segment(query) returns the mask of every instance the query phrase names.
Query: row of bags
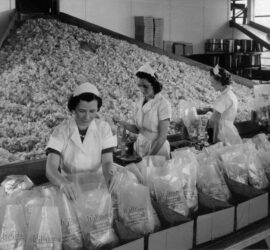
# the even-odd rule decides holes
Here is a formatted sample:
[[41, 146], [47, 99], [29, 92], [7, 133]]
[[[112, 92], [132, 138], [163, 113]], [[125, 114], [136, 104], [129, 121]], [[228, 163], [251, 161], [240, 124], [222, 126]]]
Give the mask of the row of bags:
[[151, 156], [144, 158], [141, 162], [124, 167], [119, 167], [116, 171], [109, 190], [103, 182], [94, 182], [77, 185], [79, 196], [75, 201], [71, 201], [57, 188], [51, 185], [34, 186], [26, 176], [8, 176], [2, 183], [0, 190], [0, 249], [98, 249], [106, 247], [111, 248], [121, 243], [135, 239], [156, 231], [164, 226], [173, 226], [179, 219], [179, 215], [188, 216], [195, 214], [198, 208], [198, 191], [219, 200], [230, 201], [231, 195], [225, 181], [225, 176], [236, 181], [261, 189], [269, 186], [266, 175], [270, 169], [269, 143], [265, 135], [259, 135], [241, 144], [230, 146], [226, 146], [220, 143], [206, 148], [202, 151], [197, 151], [189, 148], [173, 151], [171, 161], [159, 156]]

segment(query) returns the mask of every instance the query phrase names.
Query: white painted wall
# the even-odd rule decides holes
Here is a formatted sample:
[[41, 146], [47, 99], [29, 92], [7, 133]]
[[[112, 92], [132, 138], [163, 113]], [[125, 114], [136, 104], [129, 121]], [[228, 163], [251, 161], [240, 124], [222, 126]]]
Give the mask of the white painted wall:
[[206, 39], [211, 38], [230, 38], [237, 39], [239, 35], [242, 36], [240, 32], [235, 32], [235, 29], [229, 27], [228, 23], [230, 19], [230, 0], [60, 0], [60, 11], [69, 14], [73, 16], [101, 26], [130, 37], [134, 38], [134, 16], [151, 16], [164, 18], [164, 40], [177, 41], [185, 41], [193, 44], [193, 49], [195, 54], [204, 53], [205, 43]]

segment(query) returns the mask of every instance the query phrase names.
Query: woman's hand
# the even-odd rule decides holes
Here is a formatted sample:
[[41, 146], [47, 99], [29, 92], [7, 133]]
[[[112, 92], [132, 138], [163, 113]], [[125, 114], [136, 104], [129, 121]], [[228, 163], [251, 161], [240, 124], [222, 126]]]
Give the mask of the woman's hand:
[[68, 198], [68, 199], [72, 200], [76, 200], [78, 195], [77, 190], [75, 186], [72, 182], [64, 182], [60, 185], [60, 189]]

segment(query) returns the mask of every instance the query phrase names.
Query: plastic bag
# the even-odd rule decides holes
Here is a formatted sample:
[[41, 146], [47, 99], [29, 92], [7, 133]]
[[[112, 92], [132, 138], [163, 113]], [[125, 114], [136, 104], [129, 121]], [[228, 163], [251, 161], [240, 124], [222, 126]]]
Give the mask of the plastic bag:
[[75, 208], [84, 240], [84, 246], [88, 249], [95, 249], [105, 247], [112, 247], [118, 244], [118, 238], [113, 228], [113, 213], [112, 202], [110, 194], [105, 186], [98, 184], [92, 183], [79, 188], [83, 191], [79, 193], [79, 197], [74, 201]]
[[172, 160], [173, 167], [175, 172], [177, 172], [178, 176], [181, 177], [183, 192], [184, 190], [184, 195], [187, 202], [187, 205], [191, 213], [197, 211], [198, 207], [198, 199], [197, 186], [196, 188], [197, 182], [197, 175], [198, 163], [196, 157], [193, 152], [189, 149], [186, 149], [182, 150], [177, 150], [172, 152]]
[[269, 142], [267, 137], [266, 134], [262, 133], [258, 134], [253, 137], [252, 136], [252, 141], [255, 145], [257, 150], [261, 149], [264, 149], [266, 151], [270, 151], [270, 142]]
[[24, 207], [25, 216], [26, 220], [27, 227], [29, 227], [30, 218], [33, 211], [32, 211], [35, 207], [39, 207], [43, 206], [44, 202], [44, 198], [41, 193], [40, 190], [40, 189], [35, 188], [33, 189], [23, 193], [21, 197], [20, 196], [21, 203]]
[[62, 234], [61, 230], [60, 219], [58, 209], [56, 206], [51, 206], [51, 204], [46, 204], [46, 199], [42, 206], [36, 206], [31, 209], [30, 219], [29, 222], [27, 240], [26, 245], [26, 249], [33, 250], [45, 249], [62, 250]]
[[1, 184], [1, 186], [3, 186], [7, 194], [11, 194], [16, 191], [20, 190], [24, 190], [29, 189], [34, 185], [32, 181], [25, 175], [10, 175], [6, 177]]
[[184, 194], [181, 179], [179, 175], [177, 175], [172, 167], [172, 161], [167, 161], [165, 165], [161, 167], [151, 167], [149, 173], [152, 178], [152, 183], [151, 187], [154, 189], [155, 200], [157, 201], [157, 204], [162, 204], [174, 211], [185, 216], [189, 215], [189, 210], [187, 204]]
[[215, 199], [227, 202], [231, 197], [231, 194], [223, 176], [222, 173], [218, 167], [218, 163], [216, 158], [214, 155], [210, 155], [205, 153], [200, 153], [197, 157], [198, 162], [200, 163], [200, 167], [198, 168], [197, 177], [197, 186], [200, 193], [206, 194]]
[[7, 204], [6, 205], [1, 207], [0, 212], [0, 249], [3, 250], [9, 250], [13, 249], [15, 250], [19, 250], [28, 249], [25, 246], [26, 237], [27, 229], [22, 205]]
[[224, 171], [228, 178], [244, 184], [248, 184], [249, 175], [248, 170], [247, 157], [244, 144], [241, 144], [237, 145], [232, 145], [224, 147], [219, 150], [220, 161], [220, 165]]
[[183, 123], [187, 129], [188, 133], [191, 137], [198, 136], [198, 131], [200, 123], [200, 119], [198, 118], [197, 111], [195, 106], [189, 102], [181, 99], [178, 105], [178, 114], [180, 122], [184, 122]]
[[160, 227], [160, 223], [156, 213], [152, 206], [149, 192], [149, 188], [145, 186], [135, 182], [129, 178], [125, 178], [127, 174], [123, 173], [117, 173], [115, 177], [115, 188], [112, 188], [111, 192], [114, 193], [117, 198], [118, 214], [118, 230], [119, 235], [122, 240], [130, 240], [138, 238], [144, 236], [145, 234], [152, 233]]
[[77, 217], [73, 206], [71, 201], [67, 198], [65, 194], [61, 192], [59, 192], [56, 198], [57, 198], [56, 202], [59, 209], [59, 213], [61, 221], [61, 223], [63, 247], [64, 250], [76, 250], [83, 249], [83, 244], [82, 235]]
[[245, 153], [247, 157], [248, 170], [249, 176], [249, 184], [253, 187], [260, 189], [266, 188], [269, 185], [267, 177], [263, 166], [259, 158], [258, 152], [255, 147], [256, 146], [252, 142], [248, 142], [244, 145], [246, 149]]

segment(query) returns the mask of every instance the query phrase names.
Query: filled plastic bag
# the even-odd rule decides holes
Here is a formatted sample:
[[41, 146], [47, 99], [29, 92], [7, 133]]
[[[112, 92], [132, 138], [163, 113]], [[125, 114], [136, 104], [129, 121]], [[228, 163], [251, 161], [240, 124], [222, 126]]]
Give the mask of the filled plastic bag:
[[246, 144], [245, 142], [245, 149], [246, 147], [245, 153], [247, 157], [248, 170], [249, 176], [249, 184], [253, 187], [258, 189], [262, 189], [266, 188], [269, 184], [265, 171], [265, 170], [261, 162], [259, 157], [258, 152], [255, 147], [255, 144], [251, 142], [247, 142]]
[[183, 150], [176, 150], [171, 153], [172, 155], [172, 163], [174, 170], [181, 179], [185, 198], [187, 202], [187, 205], [191, 213], [197, 211], [198, 207], [198, 194], [196, 184], [197, 186], [197, 175], [198, 163], [195, 155], [192, 151], [191, 149], [185, 149]]
[[219, 150], [220, 161], [220, 165], [227, 177], [235, 181], [248, 185], [249, 177], [248, 167], [247, 160], [247, 152], [245, 152], [245, 148], [244, 144], [240, 144], [242, 145], [232, 145], [224, 147], [223, 148]]
[[3, 205], [0, 209], [0, 249], [3, 250], [18, 250], [31, 249], [25, 247], [26, 238], [27, 230], [25, 218], [23, 208], [21, 205], [13, 204], [5, 204], [7, 205]]
[[30, 189], [34, 185], [32, 181], [25, 175], [9, 175], [2, 181], [1, 186], [4, 187], [5, 191], [7, 194], [11, 194], [16, 191], [21, 190], [25, 190]]
[[258, 149], [264, 149], [266, 151], [270, 151], [270, 142], [269, 142], [267, 137], [266, 134], [262, 133], [261, 133], [259, 134], [258, 134], [251, 138], [253, 143], [255, 144], [256, 148], [256, 149], [260, 150]]
[[197, 157], [198, 162], [200, 163], [200, 167], [198, 168], [197, 177], [197, 183], [198, 191], [209, 196], [218, 200], [224, 201], [226, 202], [231, 198], [231, 194], [223, 176], [223, 175], [218, 166], [217, 158], [213, 155], [211, 155], [204, 153], [200, 153]]
[[118, 244], [118, 238], [113, 228], [113, 215], [112, 200], [107, 188], [103, 185], [92, 183], [86, 186], [86, 184], [80, 187], [79, 196], [74, 202], [75, 209], [79, 222], [84, 242], [85, 249], [98, 249], [104, 247], [113, 247]]
[[180, 175], [177, 175], [172, 166], [172, 161], [167, 161], [164, 166], [156, 167], [150, 167], [150, 173], [152, 184], [151, 182], [150, 188], [153, 188], [153, 191], [150, 193], [154, 193], [154, 197], [157, 203], [157, 204], [161, 204], [180, 214], [186, 216], [189, 214], [189, 210], [187, 204], [184, 194]]
[[20, 201], [24, 208], [24, 210], [26, 221], [27, 227], [29, 226], [31, 214], [32, 214], [32, 210], [36, 207], [38, 207], [43, 206], [44, 202], [44, 198], [41, 193], [39, 189], [35, 188], [32, 190], [30, 190], [26, 192], [22, 192], [24, 193], [20, 196]]
[[60, 221], [59, 212], [57, 207], [52, 205], [52, 203], [48, 200], [44, 199], [44, 202], [42, 206], [36, 206], [32, 207], [30, 215], [28, 230], [27, 240], [26, 245], [26, 249], [33, 250], [47, 249], [60, 250], [62, 249], [62, 234]]
[[178, 105], [178, 117], [179, 121], [183, 123], [187, 129], [189, 136], [194, 137], [194, 136], [198, 136], [198, 132], [200, 124], [200, 119], [198, 118], [197, 111], [195, 106], [189, 102], [185, 100], [180, 100], [179, 104]]
[[160, 227], [160, 223], [157, 216], [156, 212], [152, 206], [149, 192], [149, 188], [141, 184], [135, 182], [129, 178], [125, 178], [128, 176], [123, 172], [121, 173], [116, 173], [115, 180], [115, 184], [110, 191], [115, 194], [117, 198], [118, 214], [116, 223], [118, 228], [118, 233], [121, 239], [125, 241], [132, 240], [138, 238], [155, 231]]
[[79, 222], [72, 203], [66, 196], [65, 194], [60, 191], [59, 192], [56, 197], [56, 201], [55, 201], [58, 207], [61, 222], [62, 236], [62, 241], [63, 250], [78, 250], [83, 249], [83, 243], [82, 234], [80, 229]]

